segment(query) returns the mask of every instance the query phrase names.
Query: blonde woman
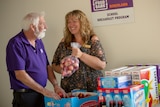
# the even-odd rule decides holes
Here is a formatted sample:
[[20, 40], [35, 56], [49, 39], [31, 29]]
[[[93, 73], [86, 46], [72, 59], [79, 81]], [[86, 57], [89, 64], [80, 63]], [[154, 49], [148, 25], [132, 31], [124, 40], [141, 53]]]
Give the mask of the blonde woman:
[[[97, 77], [102, 76], [104, 74], [100, 71], [103, 70], [106, 66], [106, 60], [104, 50], [101, 44], [99, 39], [94, 32], [85, 14], [80, 10], [74, 10], [72, 11], [67, 13], [65, 17], [65, 22], [64, 37], [59, 44], [54, 54], [52, 64], [53, 67], [56, 72], [61, 74], [62, 72], [61, 73], [62, 68], [60, 66], [61, 60], [65, 57], [71, 55], [76, 56], [79, 60], [79, 69], [69, 77], [64, 77], [61, 81], [61, 85], [63, 89], [67, 92], [69, 92], [74, 89], [84, 89], [88, 91], [93, 91], [97, 89]], [[79, 48], [72, 48], [70, 44], [72, 43], [70, 42], [76, 42], [80, 44], [82, 46]]]

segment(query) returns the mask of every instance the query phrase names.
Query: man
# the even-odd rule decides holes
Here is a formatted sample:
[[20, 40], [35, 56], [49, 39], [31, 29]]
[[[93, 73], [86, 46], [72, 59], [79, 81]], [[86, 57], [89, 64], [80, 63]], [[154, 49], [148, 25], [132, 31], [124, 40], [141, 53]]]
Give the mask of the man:
[[[47, 28], [47, 26], [44, 17], [44, 13], [29, 13], [23, 18], [22, 23], [22, 31], [21, 31], [15, 36], [9, 40], [6, 50], [6, 59], [7, 69], [9, 73], [11, 89], [13, 89], [13, 107], [44, 107], [44, 96], [56, 98], [54, 99], [60, 99], [59, 93], [63, 94], [65, 96], [66, 94], [64, 90], [60, 87], [58, 86], [55, 75], [52, 68], [49, 63], [45, 49], [43, 43], [41, 39], [45, 36], [45, 32]], [[47, 83], [47, 78], [51, 82], [54, 88], [54, 91], [51, 91], [45, 88], [45, 87]]]

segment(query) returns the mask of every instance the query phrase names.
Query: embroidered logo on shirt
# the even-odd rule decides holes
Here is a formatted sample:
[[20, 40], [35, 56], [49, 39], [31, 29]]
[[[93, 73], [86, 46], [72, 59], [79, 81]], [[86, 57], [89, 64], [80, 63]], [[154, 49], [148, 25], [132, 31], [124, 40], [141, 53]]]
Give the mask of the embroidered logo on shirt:
[[43, 53], [43, 49], [40, 49], [40, 52]]

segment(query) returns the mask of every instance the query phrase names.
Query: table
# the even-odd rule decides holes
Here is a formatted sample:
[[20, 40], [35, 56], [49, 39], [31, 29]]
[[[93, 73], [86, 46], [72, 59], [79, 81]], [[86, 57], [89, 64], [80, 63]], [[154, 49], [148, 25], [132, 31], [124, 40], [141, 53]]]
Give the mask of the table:
[[[160, 104], [159, 104], [155, 106], [152, 107], [160, 107]], [[106, 105], [101, 106], [104, 107], [106, 107]]]

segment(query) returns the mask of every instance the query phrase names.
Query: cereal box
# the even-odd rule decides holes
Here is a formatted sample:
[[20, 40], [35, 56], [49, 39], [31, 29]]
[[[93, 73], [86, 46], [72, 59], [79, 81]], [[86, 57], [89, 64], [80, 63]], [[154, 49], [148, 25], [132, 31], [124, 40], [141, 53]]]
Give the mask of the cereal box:
[[144, 86], [145, 85], [140, 84], [142, 85], [133, 85], [129, 87], [121, 89], [122, 91], [122, 96], [123, 106], [126, 107], [146, 107], [145, 97]]
[[116, 68], [106, 71], [104, 71], [104, 75], [107, 76], [112, 76], [112, 72], [122, 70], [128, 68], [128, 66], [125, 66]]
[[147, 107], [152, 107], [157, 104], [158, 104], [159, 100], [158, 88], [157, 75], [157, 71], [155, 66], [137, 66], [137, 70], [132, 71], [132, 84], [144, 84], [145, 96], [146, 101], [147, 105]]

